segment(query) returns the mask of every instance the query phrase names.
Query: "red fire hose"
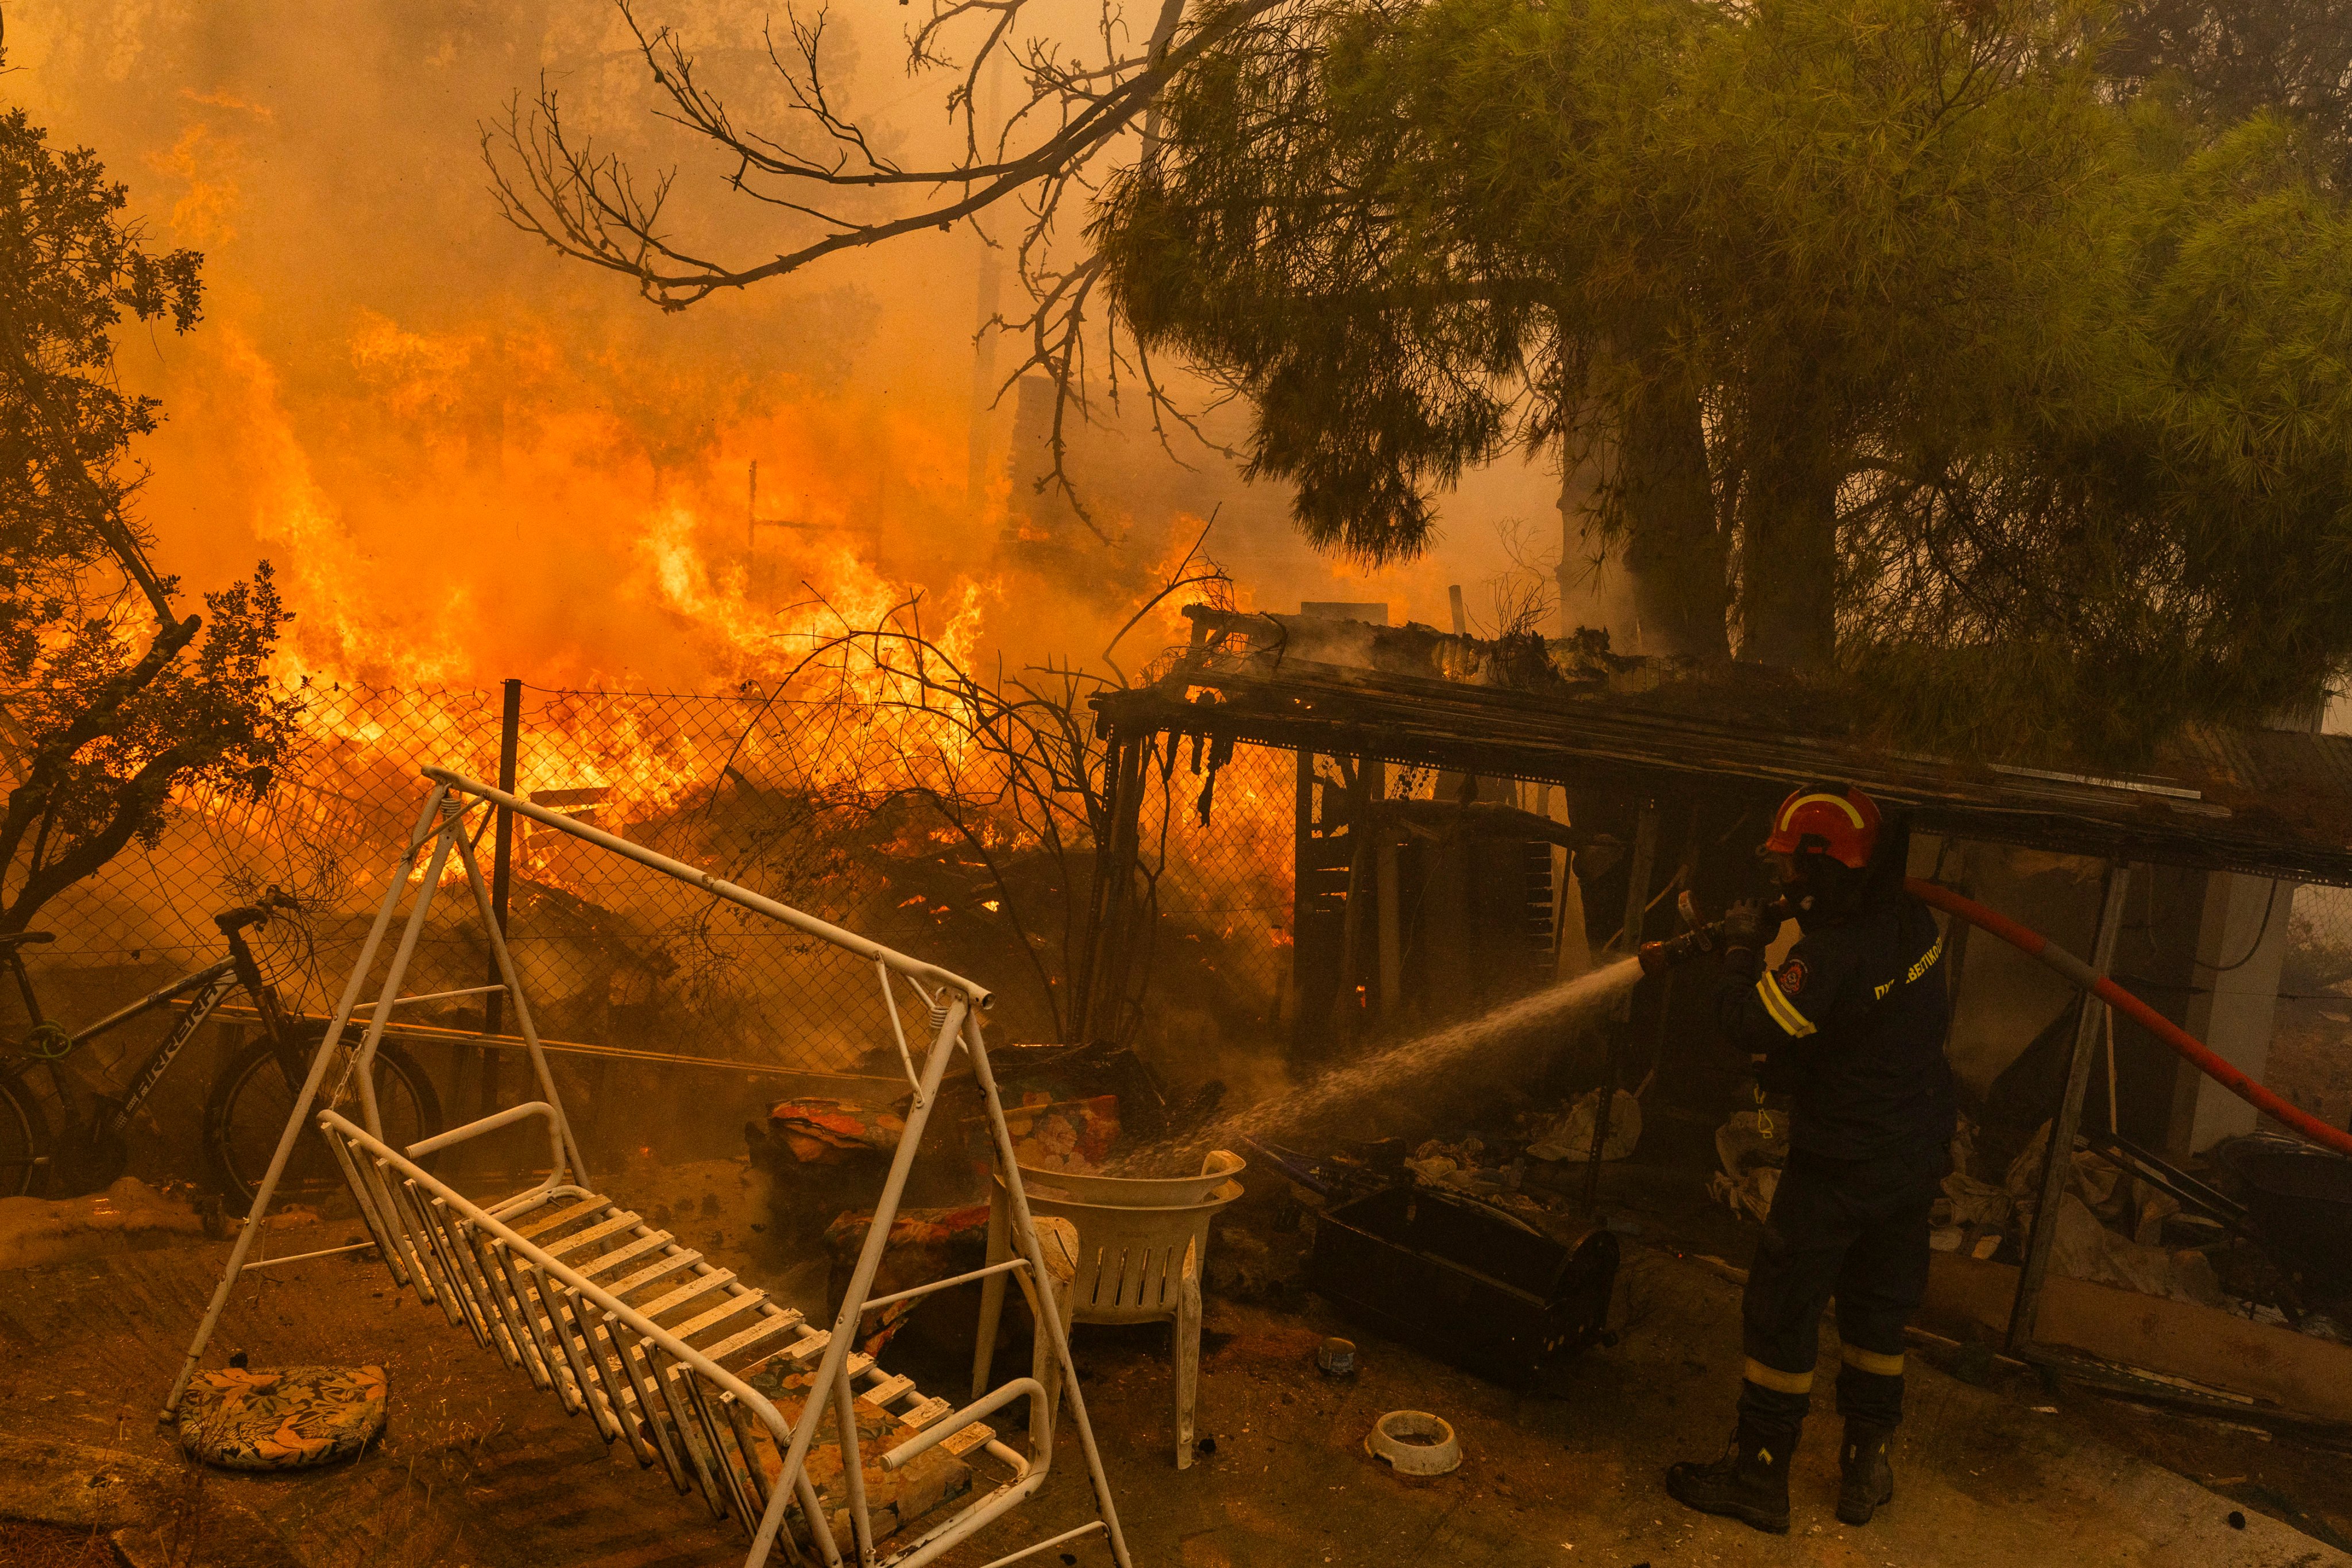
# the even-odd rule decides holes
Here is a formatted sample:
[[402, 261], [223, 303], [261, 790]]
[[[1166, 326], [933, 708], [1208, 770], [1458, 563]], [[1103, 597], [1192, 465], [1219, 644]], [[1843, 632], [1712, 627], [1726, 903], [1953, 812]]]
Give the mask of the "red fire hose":
[[2041, 934], [1941, 886], [1917, 879], [1906, 879], [1906, 887], [1912, 895], [2005, 941], [2131, 1017], [2207, 1075], [2263, 1113], [2316, 1143], [2352, 1156], [2352, 1133], [2338, 1130], [2271, 1093], [2132, 994]]

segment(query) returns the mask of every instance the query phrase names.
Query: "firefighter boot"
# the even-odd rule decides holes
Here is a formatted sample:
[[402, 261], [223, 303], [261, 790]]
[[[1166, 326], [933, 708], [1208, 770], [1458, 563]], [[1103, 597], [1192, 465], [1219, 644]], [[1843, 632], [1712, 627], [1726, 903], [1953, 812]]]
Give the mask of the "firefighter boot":
[[1680, 1502], [1701, 1512], [1734, 1518], [1764, 1531], [1787, 1534], [1790, 1527], [1788, 1473], [1796, 1436], [1792, 1431], [1785, 1438], [1766, 1435], [1745, 1417], [1724, 1457], [1710, 1463], [1683, 1462], [1668, 1467], [1666, 1489]]
[[1836, 1510], [1839, 1520], [1853, 1526], [1869, 1524], [1876, 1509], [1891, 1501], [1895, 1490], [1887, 1450], [1894, 1427], [1848, 1417], [1841, 1454], [1842, 1482]]

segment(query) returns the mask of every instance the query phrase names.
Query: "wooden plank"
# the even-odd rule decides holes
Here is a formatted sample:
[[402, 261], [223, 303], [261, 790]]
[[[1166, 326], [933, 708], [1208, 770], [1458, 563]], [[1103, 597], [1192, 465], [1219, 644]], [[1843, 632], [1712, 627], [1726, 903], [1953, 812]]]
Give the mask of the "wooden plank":
[[757, 1291], [746, 1291], [690, 1320], [669, 1327], [669, 1331], [682, 1340], [691, 1342], [692, 1335], [739, 1316], [745, 1311], [759, 1309], [766, 1304], [764, 1295]]
[[[2331, 1421], [2352, 1421], [2352, 1349], [2284, 1327], [2255, 1322], [2230, 1311], [2143, 1294], [2112, 1286], [2053, 1274], [2041, 1294], [2035, 1337], [2039, 1342], [2256, 1397], [2299, 1415]], [[1933, 1254], [1921, 1321], [1930, 1329], [1971, 1340], [2003, 1330], [2021, 1271], [2015, 1267], [1940, 1251]]]
[[685, 1268], [690, 1268], [703, 1261], [701, 1254], [692, 1251], [680, 1251], [668, 1254], [642, 1268], [604, 1288], [614, 1296], [625, 1300], [630, 1294]]
[[715, 1362], [723, 1362], [724, 1358], [795, 1327], [801, 1320], [797, 1313], [779, 1310], [778, 1313], [709, 1347], [700, 1347], [701, 1352]]
[[978, 1423], [974, 1423], [940, 1441], [939, 1447], [960, 1458], [978, 1448], [994, 1437], [995, 1434], [992, 1428]]
[[614, 1206], [611, 1199], [600, 1197], [592, 1197], [541, 1218], [533, 1223], [509, 1226], [522, 1237], [538, 1244], [539, 1238], [568, 1224], [595, 1214], [600, 1214]]
[[864, 1390], [861, 1396], [879, 1405], [886, 1405], [890, 1402], [914, 1391], [916, 1386], [912, 1378], [903, 1375], [897, 1375], [885, 1379]]
[[700, 1274], [681, 1282], [667, 1293], [650, 1302], [635, 1305], [649, 1318], [658, 1319], [658, 1314], [684, 1305], [715, 1290], [722, 1289], [736, 1280], [732, 1271], [719, 1270], [709, 1274]]
[[534, 1239], [534, 1244], [552, 1258], [562, 1258], [566, 1254], [594, 1244], [616, 1234], [633, 1229], [643, 1222], [640, 1215], [625, 1211], [594, 1226], [551, 1242]]
[[593, 1258], [568, 1265], [584, 1278], [593, 1279], [598, 1274], [621, 1266], [676, 1240], [670, 1233], [657, 1230], [647, 1236], [635, 1238], [627, 1245], [606, 1251]]
[[912, 1430], [919, 1430], [952, 1412], [954, 1408], [947, 1399], [932, 1396], [899, 1414], [898, 1418], [902, 1425]]

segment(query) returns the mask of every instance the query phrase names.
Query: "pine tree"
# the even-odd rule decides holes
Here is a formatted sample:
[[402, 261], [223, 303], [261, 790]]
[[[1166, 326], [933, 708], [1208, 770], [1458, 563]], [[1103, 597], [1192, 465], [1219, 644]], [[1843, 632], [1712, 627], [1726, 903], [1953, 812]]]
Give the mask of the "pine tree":
[[[1165, 101], [1162, 144], [1112, 184], [1093, 233], [1132, 330], [1244, 387], [1256, 409], [1255, 470], [1293, 481], [1308, 536], [1369, 562], [1412, 555], [1428, 540], [1433, 494], [1467, 465], [1582, 436], [1626, 454], [1601, 495], [1602, 521], [1635, 552], [1664, 528], [1737, 563], [1736, 626], [1743, 658], [1848, 672], [1885, 728], [1918, 743], [2136, 757], [2184, 719], [2257, 716], [2310, 699], [2352, 650], [2346, 540], [2352, 528], [2352, 218], [2296, 157], [2289, 127], [2265, 116], [2210, 132], [2151, 99], [2121, 102], [2099, 70], [2095, 16], [2039, 5], [1912, 0], [1780, 0], [1745, 9], [1660, 0], [1301, 4], [1234, 32], [1179, 77]], [[1704, 468], [1704, 487], [1655, 479]]]

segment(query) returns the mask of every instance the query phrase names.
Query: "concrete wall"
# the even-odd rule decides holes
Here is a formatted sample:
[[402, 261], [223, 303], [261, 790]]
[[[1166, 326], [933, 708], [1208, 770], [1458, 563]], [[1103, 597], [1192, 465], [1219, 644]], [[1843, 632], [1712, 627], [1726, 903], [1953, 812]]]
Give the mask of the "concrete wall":
[[[2264, 1079], [2294, 889], [2258, 878], [2142, 866], [2135, 868], [2112, 972], [2123, 984], [2258, 1082]], [[1946, 845], [1924, 836], [1915, 843], [1911, 871], [1957, 887], [2080, 955], [2091, 952], [2105, 865], [2102, 860], [1962, 842]], [[1977, 1098], [2074, 1002], [2074, 991], [2043, 966], [1998, 941], [1972, 931], [1954, 980], [1957, 1005], [1948, 1055], [1965, 1093]], [[2118, 1020], [2116, 1037], [2117, 1127], [2127, 1138], [2184, 1156], [2255, 1129], [2256, 1112], [2127, 1020]], [[2094, 1071], [2085, 1121], [2106, 1121], [2105, 1061]]]
[[[2200, 991], [2190, 999], [2185, 1028], [2256, 1082], [2264, 1082], [2281, 973], [2286, 954], [2294, 886], [2231, 873], [2209, 878], [2198, 936], [2195, 977]], [[2252, 1107], [2183, 1061], [2175, 1071], [2175, 1090], [2165, 1143], [2176, 1153], [2200, 1152], [2220, 1141], [2255, 1131], [2258, 1118]]]

